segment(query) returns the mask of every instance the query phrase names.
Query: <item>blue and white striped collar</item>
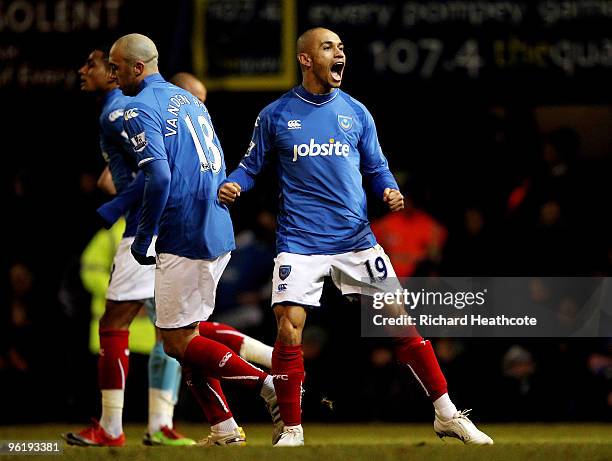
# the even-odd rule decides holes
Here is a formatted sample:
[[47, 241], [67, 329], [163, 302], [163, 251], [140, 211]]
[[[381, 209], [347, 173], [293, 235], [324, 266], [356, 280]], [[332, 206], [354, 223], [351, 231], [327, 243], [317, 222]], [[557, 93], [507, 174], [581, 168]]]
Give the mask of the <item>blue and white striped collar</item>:
[[314, 94], [309, 92], [301, 85], [300, 85], [293, 88], [293, 92], [301, 99], [311, 104], [316, 105], [323, 105], [333, 100], [339, 93], [339, 89], [334, 89], [330, 92], [325, 94]]

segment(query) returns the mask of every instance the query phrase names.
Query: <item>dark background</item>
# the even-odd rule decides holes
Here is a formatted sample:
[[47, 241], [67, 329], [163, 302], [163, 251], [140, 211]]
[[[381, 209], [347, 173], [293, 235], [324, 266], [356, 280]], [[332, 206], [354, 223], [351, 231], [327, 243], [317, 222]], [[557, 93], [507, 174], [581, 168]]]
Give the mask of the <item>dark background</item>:
[[[610, 108], [609, 82], [612, 76], [612, 13], [603, 2], [298, 2], [296, 20], [298, 32], [319, 24], [335, 30], [345, 42], [348, 61], [343, 89], [364, 103], [374, 115], [383, 149], [407, 196], [449, 233], [440, 257], [419, 260], [415, 274], [510, 276], [555, 275], [610, 276], [612, 259]], [[97, 144], [97, 104], [94, 97], [79, 93], [76, 71], [94, 47], [107, 46], [123, 33], [138, 32], [149, 35], [158, 44], [162, 76], [193, 70], [192, 32], [196, 18], [193, 1], [151, 2], [142, 0], [64, 1], [0, 1], [0, 80], [3, 226], [1, 262], [2, 304], [0, 311], [0, 423], [45, 420], [83, 420], [98, 412], [94, 357], [87, 352], [88, 300], [78, 281], [78, 257], [96, 229], [92, 211], [107, 198], [95, 188], [95, 181], [104, 165]], [[562, 339], [524, 339], [434, 340], [456, 404], [476, 408], [477, 419], [502, 420], [610, 419], [612, 364], [610, 339]], [[328, 420], [430, 420], [431, 410], [414, 380], [394, 365], [386, 342], [360, 339], [357, 309], [328, 289], [322, 311], [311, 316], [306, 351], [308, 377], [304, 418]], [[277, 20], [286, 3], [269, 1], [214, 2], [205, 44], [217, 75], [237, 73], [223, 68], [222, 57], [278, 56], [281, 39]], [[207, 103], [231, 171], [245, 151], [257, 113], [284, 91], [226, 91], [221, 88], [210, 91]], [[256, 189], [231, 210], [237, 233], [252, 230], [269, 255], [273, 255], [269, 230], [257, 223], [262, 210], [275, 212], [274, 174], [267, 171]], [[146, 414], [146, 358], [134, 356], [126, 401], [126, 419], [143, 420]], [[259, 321], [242, 325], [247, 332], [272, 344], [275, 328], [264, 296], [256, 303]], [[266, 416], [248, 400], [234, 392], [238, 414], [254, 419]], [[201, 418], [185, 391], [176, 414], [181, 418]], [[372, 220], [384, 215], [382, 205], [370, 199]], [[333, 412], [319, 402], [323, 396], [336, 401]], [[243, 273], [250, 273], [248, 258], [237, 257]], [[26, 362], [25, 370], [15, 364], [15, 350]], [[410, 235], [411, 228], [397, 228], [398, 237]]]

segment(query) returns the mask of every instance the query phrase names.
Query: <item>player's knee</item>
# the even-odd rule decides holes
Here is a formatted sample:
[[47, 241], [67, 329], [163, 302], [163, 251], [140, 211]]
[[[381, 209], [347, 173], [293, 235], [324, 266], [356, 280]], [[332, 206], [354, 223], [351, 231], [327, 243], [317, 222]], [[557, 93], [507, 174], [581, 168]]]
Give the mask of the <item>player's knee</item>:
[[184, 354], [185, 349], [179, 342], [175, 341], [164, 341], [163, 344], [164, 352], [169, 356], [177, 360], [181, 360]]
[[192, 339], [197, 335], [195, 331], [180, 330], [162, 330], [161, 333], [164, 350], [169, 356], [179, 361], [183, 359], [187, 347]]
[[296, 345], [301, 344], [303, 327], [305, 322], [305, 314], [298, 313], [294, 310], [285, 308], [276, 310], [277, 316], [278, 336], [278, 340], [287, 345]]
[[100, 320], [100, 328], [107, 329], [125, 330], [129, 329], [130, 324], [142, 306], [142, 303], [138, 302], [127, 301], [123, 302], [106, 300], [105, 311]]
[[116, 311], [111, 309], [112, 310], [106, 309], [99, 322], [100, 329], [127, 329], [127, 326], [124, 326], [120, 316], [118, 316]]

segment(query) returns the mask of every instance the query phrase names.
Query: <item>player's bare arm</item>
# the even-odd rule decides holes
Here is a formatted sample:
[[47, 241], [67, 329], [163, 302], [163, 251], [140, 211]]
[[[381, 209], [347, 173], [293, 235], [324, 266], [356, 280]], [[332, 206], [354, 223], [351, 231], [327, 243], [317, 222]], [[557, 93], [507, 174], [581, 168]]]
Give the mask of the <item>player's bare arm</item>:
[[386, 188], [383, 193], [383, 201], [387, 204], [391, 212], [402, 210], [404, 207], [404, 198], [400, 191], [396, 189]]
[[230, 205], [234, 203], [236, 199], [240, 196], [241, 188], [239, 184], [235, 182], [223, 183], [218, 192], [219, 201], [226, 205]]
[[116, 195], [117, 191], [114, 183], [112, 177], [109, 166], [106, 166], [100, 175], [97, 181], [97, 187], [104, 192], [110, 195]]

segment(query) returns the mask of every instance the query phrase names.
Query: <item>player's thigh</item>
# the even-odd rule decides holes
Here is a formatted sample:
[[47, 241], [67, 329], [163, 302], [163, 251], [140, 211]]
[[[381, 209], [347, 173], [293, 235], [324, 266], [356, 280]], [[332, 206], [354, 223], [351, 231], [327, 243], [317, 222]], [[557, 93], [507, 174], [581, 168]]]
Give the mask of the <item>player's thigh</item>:
[[141, 265], [135, 260], [130, 251], [130, 247], [134, 239], [133, 237], [127, 237], [122, 239], [118, 246], [113, 262], [113, 266], [106, 296], [107, 300], [118, 301], [137, 301], [153, 298], [154, 289], [155, 269], [153, 265], [145, 266]]
[[213, 312], [217, 285], [222, 274], [230, 259], [230, 253], [228, 252], [212, 260], [192, 259], [166, 253], [159, 254], [157, 260], [155, 282], [156, 326], [167, 329], [182, 328], [195, 322], [206, 321]]
[[272, 295], [272, 305], [282, 304], [315, 307], [319, 307], [323, 288], [324, 277], [330, 274], [329, 255], [305, 255], [282, 252], [277, 255], [273, 272]]
[[390, 260], [380, 245], [364, 250], [333, 255], [331, 274], [333, 283], [339, 288], [343, 295], [358, 294], [371, 296], [379, 292], [392, 292], [401, 288], [395, 272]]

